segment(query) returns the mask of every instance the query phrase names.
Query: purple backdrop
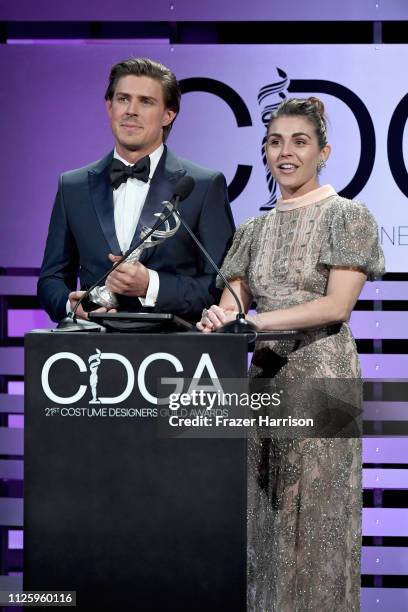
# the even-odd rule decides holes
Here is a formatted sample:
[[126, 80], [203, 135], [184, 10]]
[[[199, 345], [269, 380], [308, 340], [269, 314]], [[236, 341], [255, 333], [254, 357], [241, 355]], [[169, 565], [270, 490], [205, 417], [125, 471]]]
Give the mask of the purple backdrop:
[[[394, 45], [378, 50], [369, 45], [238, 46], [196, 45], [171, 47], [167, 44], [127, 45], [82, 44], [72, 45], [0, 45], [0, 70], [9, 77], [0, 93], [0, 107], [3, 118], [0, 135], [5, 153], [0, 178], [2, 205], [8, 214], [3, 216], [0, 240], [0, 267], [36, 267], [40, 265], [50, 212], [60, 173], [98, 159], [111, 149], [113, 142], [105, 113], [103, 95], [110, 66], [118, 60], [134, 55], [144, 55], [158, 59], [173, 68], [180, 80], [191, 78], [215, 79], [226, 85], [241, 102], [249, 118], [245, 127], [238, 127], [232, 108], [218, 96], [198, 90], [183, 96], [182, 109], [168, 143], [181, 155], [224, 172], [228, 182], [232, 181], [239, 163], [253, 168], [246, 187], [233, 203], [233, 214], [238, 225], [250, 216], [260, 215], [259, 206], [269, 199], [261, 156], [261, 144], [265, 131], [261, 116], [264, 106], [280, 100], [277, 92], [271, 94], [259, 105], [257, 99], [260, 89], [281, 79], [277, 72], [278, 67], [287, 72], [287, 80], [280, 91], [281, 95], [293, 95], [305, 83], [312, 88], [319, 79], [355, 95], [367, 109], [367, 117], [374, 122], [376, 146], [361, 152], [359, 129], [353, 111], [332, 91], [320, 94], [328, 109], [330, 120], [329, 140], [334, 146], [328, 165], [320, 179], [341, 190], [350, 182], [357, 169], [360, 157], [373, 155], [375, 162], [366, 184], [357, 195], [374, 213], [381, 230], [388, 271], [405, 272], [408, 241], [408, 211], [403, 187], [391, 175], [387, 153], [387, 135], [393, 114], [407, 95], [406, 82], [391, 67], [408, 58], [407, 47]], [[398, 155], [408, 142], [408, 131], [400, 130], [401, 142], [393, 142], [392, 161], [408, 165], [408, 155], [400, 161]], [[360, 123], [361, 132], [367, 132], [366, 123]]]
[[[0, 234], [0, 266], [37, 267], [40, 263], [50, 211], [60, 173], [95, 159], [111, 148], [112, 141], [103, 106], [104, 85], [109, 66], [119, 59], [140, 52], [136, 45], [112, 45], [0, 47], [0, 67], [7, 76], [0, 94], [0, 105], [3, 119], [0, 130], [5, 160], [0, 178], [3, 213]], [[63, 3], [52, 0], [16, 0], [12, 3], [0, 0], [0, 20], [126, 20], [166, 21], [235, 20], [367, 20], [408, 19], [407, 0], [346, 0], [339, 5], [337, 0], [307, 3], [301, 0], [286, 4], [260, 0], [238, 6], [231, 0], [195, 3], [190, 0], [158, 0], [148, 3], [123, 0], [114, 4], [91, 0], [73, 0]], [[237, 143], [228, 130], [235, 127], [232, 117], [226, 117], [222, 127], [226, 135], [217, 147], [222, 164], [214, 164], [201, 145], [204, 138], [207, 147], [217, 140], [220, 125], [213, 119], [220, 101], [212, 99], [199, 100], [191, 94], [197, 104], [186, 120], [179, 118], [174, 137], [177, 151], [208, 165], [220, 167], [230, 181], [237, 161], [233, 159]], [[406, 313], [372, 312], [367, 318], [366, 313], [357, 312], [353, 314], [352, 325], [357, 337], [384, 338], [406, 336]], [[363, 519], [364, 533], [372, 535], [407, 536], [408, 514], [406, 509], [365, 508]], [[363, 550], [363, 572], [374, 574], [406, 574], [408, 570], [407, 548], [369, 547]], [[364, 461], [375, 463], [408, 463], [406, 439], [377, 439], [364, 440]], [[363, 355], [362, 362], [365, 375], [374, 378], [388, 376], [405, 377], [408, 370], [408, 355]], [[362, 592], [362, 610], [408, 610], [408, 589], [369, 589]], [[364, 470], [365, 488], [407, 488], [406, 470]], [[49, 326], [50, 322], [44, 313], [28, 311], [9, 311], [9, 336], [18, 336], [31, 327]], [[21, 455], [23, 416], [19, 414], [9, 416], [9, 432], [0, 432], [3, 451], [7, 442], [11, 454]], [[23, 371], [22, 349], [18, 347], [0, 348], [0, 374], [20, 375]], [[365, 288], [366, 299], [404, 299], [407, 288], [400, 283], [379, 283]], [[144, 54], [174, 65], [173, 49], [167, 45], [144, 46]], [[189, 135], [196, 119], [207, 127], [198, 140], [181, 143], [177, 131], [181, 126]], [[191, 74], [185, 73], [179, 77], [196, 76], [197, 70], [203, 77], [213, 62], [205, 56], [200, 68], [184, 49]], [[22, 524], [22, 500], [1, 500], [4, 506], [11, 501], [10, 512], [18, 527]], [[22, 530], [9, 530], [9, 548], [22, 548]], [[10, 381], [9, 393], [21, 394], [23, 383]], [[240, 161], [246, 163], [244, 150], [245, 133], [239, 147]], [[380, 85], [387, 95], [393, 89], [386, 78]], [[391, 407], [404, 417], [405, 404]], [[299, 62], [299, 47], [293, 47], [293, 57]], [[261, 169], [257, 168], [257, 181], [263, 181]], [[16, 397], [8, 396], [10, 410]], [[385, 138], [381, 133], [378, 144], [384, 146]], [[258, 214], [256, 200], [252, 214]], [[349, 62], [351, 72], [358, 67]], [[374, 185], [380, 189], [382, 183], [377, 180]], [[251, 141], [247, 149], [254, 150]]]

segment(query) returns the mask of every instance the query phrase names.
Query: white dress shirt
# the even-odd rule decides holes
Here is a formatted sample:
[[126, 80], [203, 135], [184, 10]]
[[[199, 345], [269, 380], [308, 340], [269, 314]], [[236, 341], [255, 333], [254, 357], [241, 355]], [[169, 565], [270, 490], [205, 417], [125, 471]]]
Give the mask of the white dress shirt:
[[[150, 183], [164, 150], [163, 144], [149, 155], [150, 159], [150, 166], [149, 181], [146, 183], [135, 178], [130, 178], [113, 191], [114, 215], [115, 229], [120, 247], [123, 253], [130, 247], [148, 192], [150, 187]], [[159, 277], [156, 271], [148, 269], [149, 277], [149, 285], [145, 297], [138, 298], [143, 306], [155, 306], [159, 290]], [[115, 149], [113, 157], [120, 160], [124, 164], [129, 166], [133, 165], [121, 157]]]
[[[150, 187], [150, 183], [164, 150], [163, 143], [158, 148], [149, 155], [150, 159], [150, 168], [149, 179], [147, 183], [135, 178], [129, 178], [126, 182], [121, 184], [113, 193], [114, 217], [115, 229], [119, 245], [123, 254], [130, 246]], [[143, 306], [153, 307], [156, 303], [159, 290], [159, 274], [154, 270], [147, 268], [149, 275], [149, 284], [145, 297], [138, 297]], [[118, 159], [126, 165], [133, 165], [119, 155], [115, 147], [113, 157]], [[68, 298], [67, 305], [67, 315], [71, 310], [71, 305]]]

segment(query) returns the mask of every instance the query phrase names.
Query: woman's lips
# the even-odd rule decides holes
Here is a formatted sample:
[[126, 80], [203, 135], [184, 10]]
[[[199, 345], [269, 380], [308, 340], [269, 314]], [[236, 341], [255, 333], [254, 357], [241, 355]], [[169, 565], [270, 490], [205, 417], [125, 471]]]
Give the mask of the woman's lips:
[[297, 169], [297, 166], [296, 166], [292, 164], [279, 164], [281, 165], [277, 166], [278, 170], [284, 174], [290, 174], [294, 173]]

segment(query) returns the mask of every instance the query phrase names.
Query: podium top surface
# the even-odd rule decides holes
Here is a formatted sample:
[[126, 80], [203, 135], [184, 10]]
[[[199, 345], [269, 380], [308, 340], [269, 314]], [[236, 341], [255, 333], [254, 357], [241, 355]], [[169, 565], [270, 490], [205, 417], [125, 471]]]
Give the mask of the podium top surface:
[[[197, 330], [189, 331], [177, 331], [165, 333], [163, 332], [131, 332], [124, 334], [120, 332], [109, 332], [109, 336], [114, 337], [122, 337], [125, 335], [135, 336], [136, 335], [142, 335], [147, 337], [156, 336], [172, 336], [195, 337], [218, 338], [223, 335], [228, 337], [235, 336], [243, 337], [247, 336], [249, 344], [254, 341], [253, 334], [223, 334], [219, 333], [203, 334]], [[256, 341], [266, 341], [292, 339], [300, 339], [313, 330], [287, 330], [283, 331], [275, 331], [257, 332]], [[86, 331], [82, 331], [72, 333], [67, 331], [52, 329], [34, 329], [27, 333], [26, 336], [33, 334], [71, 335], [84, 337], [85, 336], [99, 336], [99, 332], [105, 335], [105, 332]]]

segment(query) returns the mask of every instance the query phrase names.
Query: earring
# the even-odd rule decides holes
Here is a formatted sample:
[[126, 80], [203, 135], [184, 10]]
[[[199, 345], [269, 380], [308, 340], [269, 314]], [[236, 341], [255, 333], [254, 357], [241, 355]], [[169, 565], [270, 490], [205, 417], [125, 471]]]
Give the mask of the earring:
[[323, 170], [326, 166], [326, 163], [324, 159], [320, 159], [318, 162], [317, 167], [317, 172], [319, 172]]

